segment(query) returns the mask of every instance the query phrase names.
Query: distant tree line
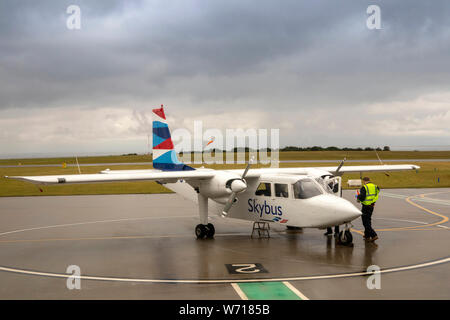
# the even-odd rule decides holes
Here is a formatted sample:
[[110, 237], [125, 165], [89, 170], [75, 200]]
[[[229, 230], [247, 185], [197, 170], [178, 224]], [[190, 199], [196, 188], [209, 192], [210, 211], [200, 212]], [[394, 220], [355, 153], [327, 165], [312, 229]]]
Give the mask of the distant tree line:
[[[317, 146], [307, 147], [303, 147], [287, 146], [278, 150], [283, 152], [296, 151], [376, 151], [390, 151], [390, 146], [384, 146], [383, 148], [377, 147], [378, 148], [367, 147], [363, 148], [361, 147], [354, 148], [346, 147], [341, 148], [333, 146], [325, 147]], [[236, 152], [248, 152], [256, 150], [247, 147], [241, 148], [236, 147], [231, 151]], [[222, 151], [218, 149], [213, 149], [211, 150], [207, 150], [202, 152], [211, 152], [213, 153]], [[256, 151], [265, 151], [269, 152], [273, 149], [268, 148], [266, 149], [260, 149]], [[180, 154], [184, 154], [181, 151]], [[192, 153], [191, 151], [186, 153]]]
[[390, 151], [390, 147], [388, 146], [384, 146], [383, 148], [377, 147], [378, 148], [366, 147], [365, 148], [359, 147], [355, 148], [345, 147], [341, 148], [333, 146], [325, 147], [318, 146], [308, 147], [302, 147], [288, 146], [279, 150], [282, 151], [376, 151]]

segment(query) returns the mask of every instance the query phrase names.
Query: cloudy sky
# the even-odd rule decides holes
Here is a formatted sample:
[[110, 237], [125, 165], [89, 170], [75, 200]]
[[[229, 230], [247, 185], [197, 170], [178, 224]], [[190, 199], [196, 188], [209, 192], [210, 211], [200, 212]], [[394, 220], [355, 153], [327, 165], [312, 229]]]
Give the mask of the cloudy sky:
[[[27, 154], [76, 154], [146, 152], [152, 118], [151, 109], [164, 103], [171, 127], [192, 130], [194, 120], [203, 120], [203, 128], [280, 128], [280, 145], [313, 146], [392, 146], [398, 149], [450, 149], [450, 2], [446, 0], [423, 1], [361, 0], [283, 0], [234, 0], [88, 1], [5, 0], [0, 2], [0, 156]], [[370, 30], [367, 26], [367, 6], [377, 4], [381, 10], [381, 30]], [[78, 5], [81, 10], [81, 30], [71, 30], [66, 27], [69, 5]]]

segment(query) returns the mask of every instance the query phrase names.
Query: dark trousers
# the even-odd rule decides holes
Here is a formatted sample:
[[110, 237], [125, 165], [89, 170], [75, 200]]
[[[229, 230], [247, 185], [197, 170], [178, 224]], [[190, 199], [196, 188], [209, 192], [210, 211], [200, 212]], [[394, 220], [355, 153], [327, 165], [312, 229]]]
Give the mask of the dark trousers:
[[[335, 226], [334, 229], [335, 234], [339, 234], [339, 225], [337, 226]], [[330, 227], [327, 228], [327, 233], [330, 234], [332, 234], [332, 228]]]
[[370, 205], [362, 205], [362, 222], [365, 229], [364, 233], [366, 238], [373, 237], [378, 236], [372, 227], [371, 223], [371, 219], [374, 208], [374, 206]]

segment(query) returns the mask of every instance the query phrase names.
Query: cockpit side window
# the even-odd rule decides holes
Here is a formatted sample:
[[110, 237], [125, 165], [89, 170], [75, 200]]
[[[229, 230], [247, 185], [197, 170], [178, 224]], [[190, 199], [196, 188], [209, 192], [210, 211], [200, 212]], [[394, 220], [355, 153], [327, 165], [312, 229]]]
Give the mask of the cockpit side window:
[[264, 183], [260, 183], [255, 193], [256, 196], [266, 196], [270, 197], [271, 195], [271, 185], [272, 184], [263, 182]]
[[275, 193], [276, 197], [279, 197], [288, 198], [289, 194], [288, 193], [288, 185], [286, 184], [277, 184], [276, 182], [275, 187]]
[[322, 192], [320, 188], [313, 180], [309, 179], [302, 179], [293, 184], [294, 196], [297, 199], [307, 199], [322, 194]]

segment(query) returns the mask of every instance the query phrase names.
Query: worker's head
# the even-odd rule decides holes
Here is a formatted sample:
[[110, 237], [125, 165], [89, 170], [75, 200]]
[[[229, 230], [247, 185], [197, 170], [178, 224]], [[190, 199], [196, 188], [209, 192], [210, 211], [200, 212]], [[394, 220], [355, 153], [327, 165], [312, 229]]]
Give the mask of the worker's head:
[[368, 177], [364, 177], [363, 179], [363, 183], [366, 184], [370, 182], [370, 178]]

